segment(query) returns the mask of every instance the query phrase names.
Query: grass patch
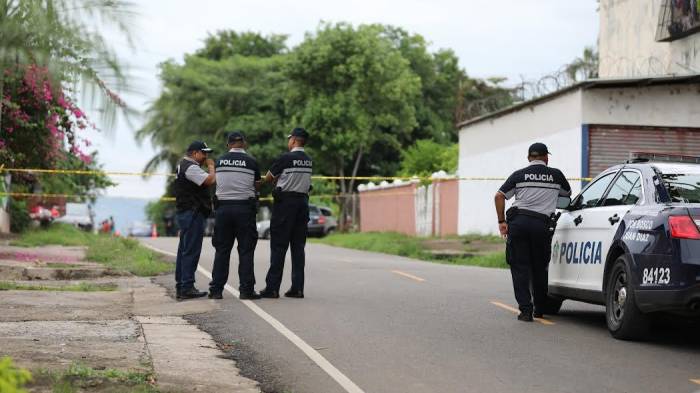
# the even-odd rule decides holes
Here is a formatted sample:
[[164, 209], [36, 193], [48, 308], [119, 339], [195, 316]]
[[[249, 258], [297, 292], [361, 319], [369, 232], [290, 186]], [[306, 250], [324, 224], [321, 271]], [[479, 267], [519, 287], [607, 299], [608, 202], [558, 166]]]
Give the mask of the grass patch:
[[12, 242], [12, 246], [33, 247], [47, 245], [80, 246], [87, 246], [87, 260], [100, 263], [116, 270], [129, 272], [138, 276], [150, 276], [172, 271], [174, 265], [164, 260], [162, 256], [142, 246], [136, 240], [116, 237], [108, 235], [87, 233], [71, 226], [62, 224], [53, 224], [47, 229], [37, 229], [25, 232], [19, 239]]
[[45, 266], [49, 268], [62, 269], [78, 268], [82, 268], [86, 266], [74, 264], [60, 263], [47, 263]]
[[150, 372], [124, 371], [112, 369], [97, 370], [88, 366], [78, 363], [74, 363], [66, 370], [61, 372], [53, 371], [40, 370], [37, 379], [37, 385], [47, 385], [52, 387], [52, 392], [57, 393], [71, 393], [84, 391], [86, 390], [93, 391], [120, 393], [134, 392], [143, 393], [157, 393], [158, 391], [154, 385], [154, 375]]
[[[458, 256], [446, 258], [436, 258], [426, 248], [423, 243], [425, 239], [397, 233], [385, 232], [374, 232], [370, 233], [358, 233], [336, 234], [320, 239], [314, 239], [310, 241], [334, 246], [382, 253], [403, 256], [437, 263], [457, 265], [465, 265], [498, 268], [507, 268], [505, 257], [505, 252], [490, 252], [469, 257]], [[480, 242], [490, 244], [500, 244], [504, 241], [496, 236], [469, 235], [452, 238], [459, 238], [465, 245], [464, 251], [479, 251], [468, 246], [473, 242]]]
[[83, 292], [112, 291], [116, 290], [118, 286], [112, 283], [96, 284], [84, 282], [77, 284], [62, 286], [36, 285], [26, 284], [19, 284], [11, 282], [0, 282], [0, 290], [23, 290], [46, 291], [60, 291]]

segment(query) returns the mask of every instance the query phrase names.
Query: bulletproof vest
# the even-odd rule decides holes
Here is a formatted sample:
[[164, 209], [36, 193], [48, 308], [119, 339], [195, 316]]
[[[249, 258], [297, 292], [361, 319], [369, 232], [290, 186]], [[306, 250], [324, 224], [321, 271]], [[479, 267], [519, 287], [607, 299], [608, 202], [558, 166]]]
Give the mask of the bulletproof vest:
[[195, 210], [207, 216], [211, 213], [212, 210], [210, 194], [207, 186], [199, 186], [185, 177], [185, 173], [189, 167], [197, 164], [189, 160], [183, 159], [179, 162], [177, 169], [174, 185], [174, 189], [176, 198], [176, 208], [178, 212], [190, 210]]
[[283, 192], [294, 192], [308, 194], [311, 188], [312, 166], [313, 166], [311, 157], [307, 155], [304, 151], [293, 151], [283, 155], [276, 164], [281, 172], [276, 186]]

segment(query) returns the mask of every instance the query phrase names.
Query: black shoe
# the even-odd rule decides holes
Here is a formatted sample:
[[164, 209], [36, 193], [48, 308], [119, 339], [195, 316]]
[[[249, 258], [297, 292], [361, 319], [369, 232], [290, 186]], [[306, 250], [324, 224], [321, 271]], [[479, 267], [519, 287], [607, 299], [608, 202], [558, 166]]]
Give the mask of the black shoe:
[[263, 298], [279, 298], [279, 294], [278, 291], [270, 290], [266, 289], [263, 289], [259, 294], [260, 297]]
[[240, 292], [239, 297], [239, 299], [244, 300], [254, 300], [259, 299], [261, 298], [261, 294], [259, 294], [254, 291], [243, 291], [245, 292]]
[[518, 315], [517, 319], [520, 321], [529, 322], [533, 322], [533, 317], [532, 312], [522, 312]]
[[284, 295], [285, 297], [294, 298], [304, 298], [304, 296], [303, 291], [290, 289], [290, 290], [285, 293]]
[[223, 299], [222, 292], [212, 292], [210, 291], [209, 295], [208, 293], [208, 298], [211, 299]]
[[195, 288], [191, 288], [189, 289], [183, 290], [177, 295], [177, 299], [180, 300], [190, 299], [203, 297], [207, 295], [207, 292], [203, 292], [198, 290]]

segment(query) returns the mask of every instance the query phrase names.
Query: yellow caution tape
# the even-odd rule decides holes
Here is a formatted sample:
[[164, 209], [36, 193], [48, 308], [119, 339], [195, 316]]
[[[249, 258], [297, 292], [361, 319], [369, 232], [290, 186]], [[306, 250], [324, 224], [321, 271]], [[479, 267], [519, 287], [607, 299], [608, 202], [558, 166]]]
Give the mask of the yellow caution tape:
[[[350, 180], [373, 181], [438, 181], [436, 182], [453, 180], [470, 181], [502, 181], [507, 179], [504, 177], [462, 177], [434, 178], [426, 176], [343, 176], [311, 176], [315, 180]], [[172, 177], [176, 175], [172, 173], [146, 172], [131, 172], [88, 170], [54, 169], [9, 168], [4, 168], [4, 165], [0, 167], [0, 172], [33, 173], [62, 174], [91, 175], [126, 176], [136, 176], [141, 177], [160, 176]], [[589, 181], [593, 178], [567, 178], [571, 181]]]

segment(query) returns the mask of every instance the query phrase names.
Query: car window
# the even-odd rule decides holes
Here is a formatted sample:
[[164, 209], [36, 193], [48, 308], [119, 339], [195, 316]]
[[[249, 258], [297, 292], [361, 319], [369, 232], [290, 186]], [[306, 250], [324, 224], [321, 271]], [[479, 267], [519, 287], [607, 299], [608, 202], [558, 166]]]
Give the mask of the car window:
[[615, 173], [610, 173], [600, 178], [593, 183], [578, 196], [572, 205], [574, 210], [595, 207], [603, 196], [603, 195], [614, 177]]
[[332, 212], [328, 209], [322, 208], [320, 210], [323, 215], [326, 216], [332, 216]]
[[309, 208], [310, 215], [311, 214], [319, 215], [320, 214], [319, 209], [317, 206], [310, 205]]
[[623, 171], [613, 184], [603, 202], [603, 206], [630, 205], [634, 204], [641, 198], [641, 185], [640, 176], [637, 172], [631, 171]]
[[677, 174], [663, 173], [662, 178], [663, 182], [673, 202], [690, 203], [700, 203], [700, 174]]

